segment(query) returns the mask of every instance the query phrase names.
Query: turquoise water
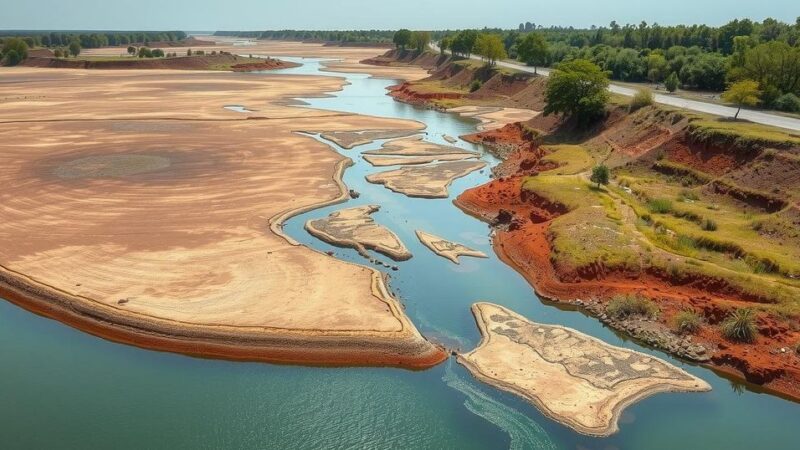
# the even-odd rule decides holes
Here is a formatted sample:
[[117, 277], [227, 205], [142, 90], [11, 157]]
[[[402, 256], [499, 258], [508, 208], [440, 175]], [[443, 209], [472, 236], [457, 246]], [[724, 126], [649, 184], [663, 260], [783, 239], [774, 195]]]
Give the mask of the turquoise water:
[[[381, 141], [349, 150], [331, 146], [357, 163], [344, 174], [347, 185], [361, 193], [361, 198], [292, 218], [284, 228], [295, 239], [342, 259], [366, 263], [356, 252], [330, 246], [312, 237], [301, 228], [304, 222], [341, 208], [373, 203], [383, 206], [375, 220], [395, 230], [415, 257], [397, 264], [401, 270], [391, 273], [390, 287], [402, 301], [410, 318], [427, 337], [453, 348], [471, 349], [480, 339], [468, 307], [478, 299], [503, 304], [535, 321], [566, 325], [614, 344], [657, 355], [707, 380], [715, 390], [701, 394], [662, 394], [645, 400], [625, 410], [619, 434], [603, 439], [583, 437], [546, 418], [523, 400], [478, 382], [452, 360], [423, 372], [376, 368], [312, 368], [206, 360], [150, 351], [107, 342], [0, 302], [0, 448], [348, 448], [561, 449], [713, 449], [794, 448], [798, 444], [794, 427], [800, 417], [799, 405], [734, 384], [706, 369], [693, 366], [625, 340], [582, 313], [541, 303], [524, 279], [493, 256], [487, 225], [460, 212], [451, 202], [460, 191], [488, 181], [488, 170], [459, 179], [451, 187], [451, 198], [439, 200], [412, 199], [365, 182], [363, 175], [393, 168], [372, 168], [358, 155], [363, 151], [380, 147]], [[442, 134], [457, 136], [474, 130], [474, 123], [456, 117], [395, 102], [384, 93], [391, 81], [346, 74], [350, 85], [330, 98], [305, 99], [311, 107], [417, 120], [428, 125], [426, 139], [443, 144]], [[427, 250], [413, 234], [418, 228], [484, 251], [489, 259], [464, 258], [459, 267]], [[302, 60], [306, 65], [285, 72], [300, 74], [319, 74], [318, 60]], [[488, 163], [497, 163], [490, 155], [482, 156]], [[462, 141], [458, 146], [481, 150]]]

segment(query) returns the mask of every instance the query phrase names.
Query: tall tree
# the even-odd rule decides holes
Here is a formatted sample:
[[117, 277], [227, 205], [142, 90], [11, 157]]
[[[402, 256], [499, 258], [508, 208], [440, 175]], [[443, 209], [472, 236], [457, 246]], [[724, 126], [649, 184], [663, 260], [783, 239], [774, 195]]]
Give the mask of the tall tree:
[[400, 29], [394, 34], [393, 39], [393, 43], [399, 48], [405, 50], [406, 46], [410, 44], [412, 36], [412, 32], [407, 29]]
[[8, 38], [3, 42], [2, 53], [5, 64], [12, 66], [17, 65], [28, 57], [28, 44], [23, 39], [12, 37], [13, 38]]
[[518, 59], [525, 63], [534, 67], [534, 73], [537, 73], [537, 66], [546, 64], [548, 57], [548, 45], [544, 37], [538, 33], [529, 33], [521, 40], [517, 46], [517, 51]]
[[503, 59], [507, 57], [507, 55], [503, 41], [500, 36], [493, 34], [483, 33], [478, 36], [475, 45], [475, 53], [476, 53], [486, 59], [490, 65], [494, 65], [498, 59]]
[[69, 50], [70, 54], [74, 57], [76, 57], [80, 54], [81, 50], [81, 46], [78, 40], [73, 40], [69, 45]]
[[759, 104], [761, 92], [759, 88], [759, 82], [752, 80], [743, 80], [732, 84], [730, 86], [722, 95], [722, 99], [738, 106], [734, 119], [738, 119], [740, 113], [743, 106], [755, 106]]
[[560, 63], [551, 74], [546, 89], [546, 105], [543, 112], [545, 116], [559, 113], [575, 120], [579, 126], [586, 126], [593, 120], [601, 116], [609, 99], [608, 84], [609, 86], [608, 74], [600, 69], [597, 65], [587, 60], [579, 59]]

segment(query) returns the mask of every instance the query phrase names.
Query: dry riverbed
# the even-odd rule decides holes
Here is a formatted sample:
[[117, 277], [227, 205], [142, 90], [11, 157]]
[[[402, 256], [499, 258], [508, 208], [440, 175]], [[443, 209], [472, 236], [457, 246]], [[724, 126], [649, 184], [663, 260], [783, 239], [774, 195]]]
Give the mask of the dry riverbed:
[[[75, 69], [5, 68], [0, 73], [0, 159], [3, 190], [0, 194], [0, 295], [31, 310], [107, 338], [146, 347], [213, 357], [295, 363], [426, 367], [441, 361], [446, 355], [422, 337], [387, 290], [379, 271], [341, 261], [296, 244], [281, 233], [281, 223], [296, 213], [344, 199], [347, 194], [340, 179], [346, 160], [323, 144], [296, 132], [309, 129], [351, 133], [363, 130], [390, 130], [398, 136], [419, 131], [419, 123], [292, 107], [292, 97], [321, 95], [342, 88], [341, 78], [152, 70], [98, 71]], [[281, 47], [285, 53], [330, 56], [320, 48], [286, 44]], [[335, 49], [331, 51], [351, 62], [380, 49]], [[223, 108], [230, 104], [243, 106], [245, 113]]]

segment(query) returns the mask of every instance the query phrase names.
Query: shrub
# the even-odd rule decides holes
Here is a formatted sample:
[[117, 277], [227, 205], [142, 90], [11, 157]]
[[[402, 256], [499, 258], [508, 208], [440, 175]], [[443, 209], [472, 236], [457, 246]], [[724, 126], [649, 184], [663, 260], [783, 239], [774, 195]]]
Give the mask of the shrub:
[[757, 334], [756, 319], [754, 311], [748, 308], [741, 308], [731, 312], [721, 325], [721, 331], [724, 337], [730, 340], [740, 342], [753, 342]]
[[613, 298], [606, 307], [607, 314], [617, 319], [621, 319], [633, 316], [656, 317], [659, 311], [657, 305], [649, 299], [634, 295], [621, 295]]
[[717, 225], [715, 221], [711, 219], [705, 218], [707, 219], [704, 219], [701, 225], [702, 229], [706, 231], [716, 231], [717, 229]]
[[675, 92], [678, 88], [680, 83], [677, 73], [673, 72], [666, 78], [665, 82], [665, 88], [671, 93]]
[[648, 89], [644, 88], [638, 90], [634, 96], [633, 96], [629, 105], [629, 110], [632, 112], [647, 106], [653, 105], [654, 101], [654, 97], [652, 91]]
[[684, 333], [694, 333], [701, 327], [702, 319], [698, 313], [692, 310], [683, 310], [674, 315], [674, 325], [677, 331]]
[[606, 185], [609, 183], [610, 173], [609, 168], [603, 164], [593, 167], [591, 176], [590, 177], [590, 181], [596, 183], [598, 190], [601, 185]]
[[652, 199], [653, 200], [648, 201], [647, 206], [650, 212], [656, 214], [664, 214], [669, 213], [672, 209], [672, 202], [668, 199], [662, 198]]
[[792, 93], [787, 93], [775, 100], [774, 105], [777, 110], [788, 112], [800, 112], [800, 98]]
[[481, 88], [482, 87], [482, 83], [481, 81], [476, 79], [472, 81], [469, 88], [470, 92], [474, 92]]

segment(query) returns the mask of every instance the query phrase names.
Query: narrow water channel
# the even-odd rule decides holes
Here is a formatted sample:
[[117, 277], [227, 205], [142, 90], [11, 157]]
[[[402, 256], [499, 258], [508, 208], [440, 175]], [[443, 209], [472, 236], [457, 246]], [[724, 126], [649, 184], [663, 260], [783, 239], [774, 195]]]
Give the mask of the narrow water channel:
[[[710, 382], [713, 392], [700, 394], [660, 394], [628, 408], [621, 419], [619, 434], [603, 439], [584, 437], [546, 418], [527, 402], [477, 381], [452, 360], [422, 372], [377, 368], [314, 368], [206, 360], [144, 350], [104, 341], [0, 301], [0, 428], [6, 448], [382, 448], [420, 448], [489, 449], [508, 448], [663, 449], [692, 448], [713, 449], [794, 448], [800, 408], [796, 404], [734, 384], [707, 369], [691, 365], [623, 339], [596, 321], [577, 312], [542, 303], [522, 277], [498, 260], [491, 248], [489, 226], [459, 211], [451, 202], [461, 191], [488, 181], [489, 171], [475, 172], [452, 183], [449, 199], [413, 199], [366, 182], [364, 175], [394, 168], [374, 168], [360, 157], [362, 151], [380, 148], [381, 141], [347, 150], [322, 140], [356, 163], [345, 172], [344, 183], [361, 194], [360, 198], [291, 218], [284, 228], [293, 238], [315, 249], [334, 252], [335, 257], [368, 265], [355, 251], [333, 247], [308, 235], [302, 228], [305, 221], [325, 216], [336, 209], [367, 204], [381, 205], [374, 218], [397, 233], [414, 256], [391, 272], [390, 289], [399, 297], [411, 319], [425, 336], [454, 348], [472, 349], [480, 338], [468, 307], [478, 299], [502, 304], [535, 321], [571, 327], [614, 344], [656, 355]], [[344, 76], [350, 84], [330, 97], [303, 99], [309, 107], [414, 120], [427, 124], [425, 140], [446, 145], [442, 135], [458, 136], [473, 131], [476, 124], [453, 115], [417, 108], [393, 101], [384, 91], [394, 81], [321, 71], [320, 60], [287, 58], [304, 64], [283, 74]], [[413, 234], [417, 228], [469, 246], [490, 255], [488, 259], [463, 258], [459, 266], [431, 253]], [[460, 141], [456, 145], [473, 150], [483, 149]], [[482, 158], [492, 165], [498, 162], [482, 151]]]

